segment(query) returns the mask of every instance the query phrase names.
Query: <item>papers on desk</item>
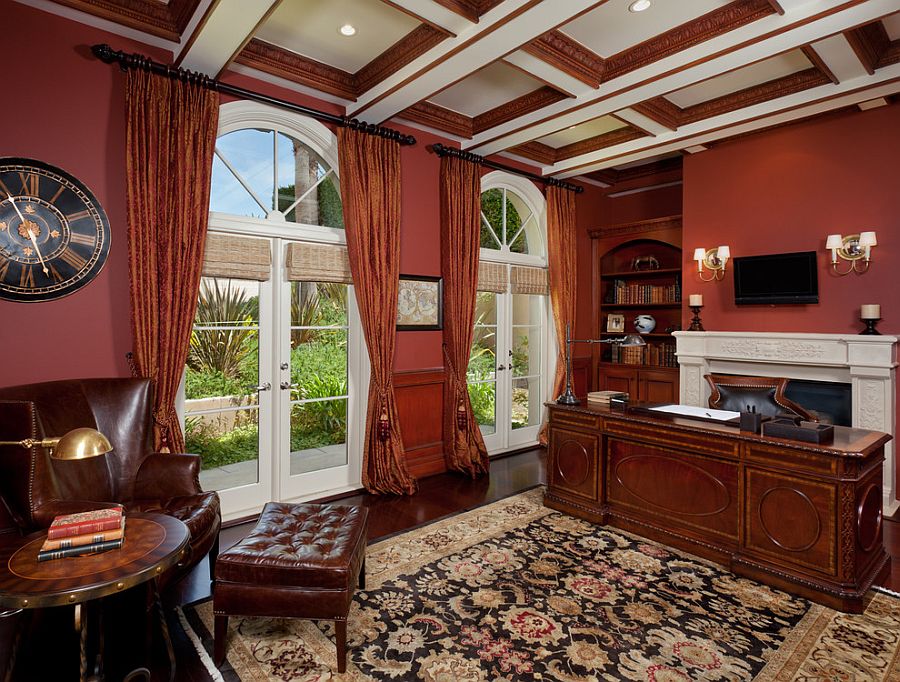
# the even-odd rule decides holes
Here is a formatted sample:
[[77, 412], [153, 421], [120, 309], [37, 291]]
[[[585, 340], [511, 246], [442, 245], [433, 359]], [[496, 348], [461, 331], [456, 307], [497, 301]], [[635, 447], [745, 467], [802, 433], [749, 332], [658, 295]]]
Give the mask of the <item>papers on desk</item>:
[[651, 411], [662, 412], [679, 416], [699, 418], [722, 422], [726, 422], [733, 419], [739, 418], [741, 412], [682, 405], [662, 405], [662, 406], [647, 408]]

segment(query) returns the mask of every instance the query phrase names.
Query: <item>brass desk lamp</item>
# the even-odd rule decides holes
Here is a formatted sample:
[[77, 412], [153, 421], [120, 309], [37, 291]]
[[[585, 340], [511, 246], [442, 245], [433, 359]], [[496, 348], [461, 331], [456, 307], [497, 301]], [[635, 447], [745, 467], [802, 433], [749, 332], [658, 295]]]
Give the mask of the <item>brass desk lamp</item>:
[[77, 460], [90, 458], [102, 455], [112, 451], [113, 447], [105, 436], [95, 429], [85, 427], [71, 430], [63, 436], [46, 438], [40, 440], [29, 438], [17, 441], [0, 441], [0, 445], [17, 445], [26, 449], [36, 446], [49, 449], [51, 458], [59, 460]]

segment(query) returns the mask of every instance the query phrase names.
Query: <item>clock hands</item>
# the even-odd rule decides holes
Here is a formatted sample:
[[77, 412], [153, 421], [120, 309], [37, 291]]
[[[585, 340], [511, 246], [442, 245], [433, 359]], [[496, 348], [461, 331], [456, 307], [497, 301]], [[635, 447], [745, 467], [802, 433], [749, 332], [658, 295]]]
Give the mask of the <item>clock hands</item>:
[[46, 265], [35, 237], [35, 235], [29, 225], [29, 221], [26, 220], [16, 204], [11, 194], [7, 193], [8, 199], [22, 222], [22, 225], [27, 233], [35, 249], [45, 275], [49, 276], [49, 271]]

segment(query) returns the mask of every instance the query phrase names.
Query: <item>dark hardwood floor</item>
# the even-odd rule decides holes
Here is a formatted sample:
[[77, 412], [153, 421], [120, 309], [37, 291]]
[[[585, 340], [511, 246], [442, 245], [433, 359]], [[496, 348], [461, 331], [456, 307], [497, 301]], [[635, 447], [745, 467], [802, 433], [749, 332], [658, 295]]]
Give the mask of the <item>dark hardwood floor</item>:
[[[472, 480], [456, 474], [444, 474], [421, 480], [418, 494], [408, 497], [374, 496], [365, 493], [340, 499], [340, 504], [360, 504], [369, 508], [369, 540], [374, 541], [506, 497], [545, 482], [544, 449], [535, 449], [491, 461], [491, 476]], [[58, 608], [40, 629], [52, 633], [55, 653], [49, 661], [40, 631], [26, 638], [14, 680], [77, 679], [77, 647], [72, 630], [70, 609]], [[168, 622], [178, 664], [177, 682], [209, 682], [210, 678], [182, 627], [173, 608], [168, 608]], [[202, 561], [193, 573], [167, 594], [168, 607], [182, 605], [210, 598], [210, 585], [207, 563]], [[884, 542], [891, 559], [891, 572], [882, 585], [900, 593], [900, 513], [884, 523]], [[145, 636], [132, 620], [124, 630], [126, 638], [122, 639], [123, 633], [107, 632], [111, 640], [107, 647], [113, 670], [129, 670], [121, 664], [116, 665], [116, 655], [134, 649], [135, 642], [142, 646]], [[157, 641], [152, 655], [153, 680], [168, 680], [168, 667], [165, 653]], [[250, 522], [223, 529], [220, 536], [220, 549], [224, 550], [243, 536], [254, 523]], [[0, 619], [0, 639], [8, 641], [15, 619]], [[72, 646], [61, 646], [58, 641], [59, 633], [72, 633]], [[5, 662], [5, 656], [0, 652], [0, 662]]]

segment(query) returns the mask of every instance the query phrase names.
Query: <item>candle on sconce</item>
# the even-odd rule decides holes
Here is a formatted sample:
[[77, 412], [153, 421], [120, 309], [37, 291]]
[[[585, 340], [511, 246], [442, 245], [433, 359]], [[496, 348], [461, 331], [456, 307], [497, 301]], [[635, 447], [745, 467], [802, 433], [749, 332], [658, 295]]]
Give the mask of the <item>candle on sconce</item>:
[[[692, 307], [703, 307], [703, 294], [690, 294], [689, 297], [689, 305]], [[867, 306], [863, 306], [864, 308]]]
[[881, 319], [880, 304], [862, 304], [860, 311], [860, 319], [864, 320], [871, 319]]

